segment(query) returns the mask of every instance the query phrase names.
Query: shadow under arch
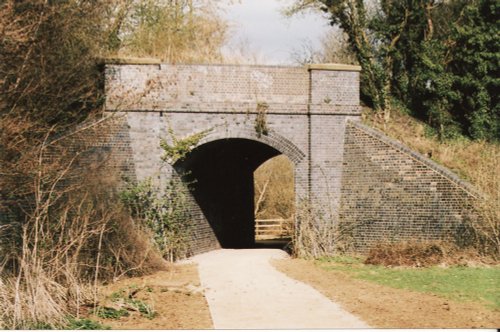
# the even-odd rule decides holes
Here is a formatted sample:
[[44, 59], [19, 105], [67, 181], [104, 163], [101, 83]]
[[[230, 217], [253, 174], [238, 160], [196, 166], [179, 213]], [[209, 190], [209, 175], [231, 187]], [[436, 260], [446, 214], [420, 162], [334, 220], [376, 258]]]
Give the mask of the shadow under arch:
[[214, 141], [228, 139], [245, 139], [262, 143], [271, 147], [288, 157], [293, 163], [297, 164], [305, 157], [305, 153], [283, 135], [272, 129], [269, 129], [267, 133], [259, 135], [253, 126], [243, 125], [220, 125], [205, 131], [206, 133], [196, 146], [199, 146]]
[[254, 171], [263, 163], [269, 159], [284, 153], [295, 165], [304, 158], [304, 154], [289, 141], [276, 133], [271, 133], [258, 137], [253, 129], [240, 128], [236, 130], [228, 128], [222, 131], [211, 130], [187, 156], [173, 165], [175, 169], [189, 185], [192, 195], [209, 223], [222, 248], [247, 248], [255, 246], [254, 209]]

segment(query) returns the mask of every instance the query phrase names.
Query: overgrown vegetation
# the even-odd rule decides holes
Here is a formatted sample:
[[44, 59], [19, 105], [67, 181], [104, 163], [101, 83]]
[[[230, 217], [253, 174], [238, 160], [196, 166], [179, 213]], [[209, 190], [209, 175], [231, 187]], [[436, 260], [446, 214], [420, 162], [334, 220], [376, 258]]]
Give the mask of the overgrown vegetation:
[[[106, 160], [97, 159], [91, 163], [85, 162], [89, 155], [88, 146], [68, 143], [67, 135], [86, 120], [90, 123], [101, 116], [103, 99], [101, 58], [111, 55], [144, 56], [157, 56], [169, 61], [197, 61], [203, 58], [205, 62], [220, 59], [218, 50], [226, 30], [213, 5], [200, 1], [155, 2], [117, 1], [9, 1], [0, 3], [0, 328], [100, 328], [91, 321], [81, 319], [82, 307], [95, 305], [97, 286], [102, 279], [115, 279], [125, 275], [138, 274], [164, 267], [164, 262], [125, 208], [114, 190], [116, 182], [106, 171]], [[74, 142], [84, 142], [84, 137], [96, 134], [91, 130], [106, 131], [106, 127], [93, 128], [87, 125], [78, 127], [81, 135], [71, 136]], [[170, 29], [161, 28], [169, 23]]]
[[121, 194], [121, 198], [124, 203], [129, 209], [131, 214], [138, 222], [142, 223], [151, 234], [153, 240], [163, 257], [167, 260], [173, 262], [173, 261], [187, 257], [189, 253], [189, 244], [191, 235], [189, 207], [186, 190], [180, 179], [173, 178], [169, 182], [165, 188], [160, 188], [152, 183], [150, 178], [136, 185], [131, 183]]
[[[79, 317], [81, 306], [92, 306], [97, 297], [97, 287], [99, 280], [116, 278], [122, 275], [162, 268], [164, 263], [143, 237], [142, 232], [137, 229], [113, 192], [102, 189], [114, 185], [112, 178], [105, 182], [106, 175], [95, 169], [85, 172], [71, 163], [75, 157], [70, 153], [63, 158], [62, 149], [58, 153], [62, 166], [56, 163], [40, 164], [34, 177], [33, 200], [20, 198], [15, 202], [30, 212], [23, 220], [10, 219], [4, 222], [0, 240], [2, 255], [2, 266], [0, 278], [0, 325], [6, 327], [27, 328], [40, 324], [47, 324], [55, 328], [65, 327], [72, 317]], [[115, 202], [115, 206], [109, 207], [109, 202]]]
[[[94, 113], [100, 104], [99, 71], [93, 58], [99, 51], [101, 28], [100, 6], [91, 6], [89, 2], [62, 2], [56, 5], [41, 1], [22, 2], [5, 0], [0, 6], [0, 205], [1, 214], [0, 227], [0, 328], [27, 328], [40, 326], [63, 327], [69, 323], [68, 317], [78, 316], [80, 307], [91, 302], [95, 295], [94, 280], [105, 275], [103, 256], [112, 225], [119, 225], [119, 211], [103, 205], [112, 194], [94, 188], [101, 185], [99, 180], [90, 177], [82, 181], [88, 174], [81, 171], [75, 172], [79, 151], [70, 151], [63, 145], [49, 145], [51, 138]], [[50, 149], [59, 157], [49, 160], [45, 157]], [[98, 36], [92, 41], [91, 36]]]

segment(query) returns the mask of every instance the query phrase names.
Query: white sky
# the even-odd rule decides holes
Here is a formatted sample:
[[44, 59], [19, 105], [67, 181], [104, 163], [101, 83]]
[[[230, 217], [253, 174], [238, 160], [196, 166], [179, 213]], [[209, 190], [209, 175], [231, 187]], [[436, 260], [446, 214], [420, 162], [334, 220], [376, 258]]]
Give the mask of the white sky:
[[248, 61], [263, 64], [293, 64], [291, 54], [295, 51], [299, 50], [304, 43], [309, 43], [315, 47], [319, 47], [320, 38], [331, 28], [326, 18], [319, 13], [310, 12], [298, 15], [291, 18], [284, 17], [281, 11], [291, 4], [291, 0], [241, 0], [228, 6], [223, 16], [231, 23], [233, 33], [228, 45], [223, 51], [229, 58], [241, 55]]

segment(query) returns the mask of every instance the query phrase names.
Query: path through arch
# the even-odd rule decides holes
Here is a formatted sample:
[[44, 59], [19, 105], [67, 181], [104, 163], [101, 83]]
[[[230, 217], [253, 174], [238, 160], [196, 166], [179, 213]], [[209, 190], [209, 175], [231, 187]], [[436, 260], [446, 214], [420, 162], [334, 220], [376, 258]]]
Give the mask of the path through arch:
[[240, 138], [227, 138], [207, 142], [198, 146], [190, 152], [186, 158], [174, 165], [177, 173], [183, 175], [185, 182], [190, 184], [191, 193], [209, 224], [222, 248], [250, 248], [255, 246], [254, 186], [254, 171], [265, 161], [282, 153], [270, 145], [255, 140]]
[[191, 260], [197, 263], [201, 281], [210, 310], [215, 329], [278, 329], [317, 328], [369, 328], [367, 324], [345, 310], [308, 285], [294, 280], [279, 272], [270, 263], [270, 259], [286, 259], [287, 255], [284, 251], [276, 249], [223, 249], [195, 256]]

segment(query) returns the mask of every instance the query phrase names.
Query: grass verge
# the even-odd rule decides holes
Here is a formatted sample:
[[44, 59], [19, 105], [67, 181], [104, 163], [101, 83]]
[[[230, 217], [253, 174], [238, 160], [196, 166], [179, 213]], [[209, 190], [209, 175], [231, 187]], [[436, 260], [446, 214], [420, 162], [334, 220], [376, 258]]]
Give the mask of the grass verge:
[[369, 281], [391, 287], [439, 295], [452, 300], [478, 302], [489, 308], [500, 310], [500, 267], [496, 266], [482, 267], [450, 267], [444, 268], [440, 267], [418, 268], [392, 268], [363, 264], [361, 259], [340, 256], [320, 259], [315, 262], [323, 269], [343, 271], [355, 278]]

